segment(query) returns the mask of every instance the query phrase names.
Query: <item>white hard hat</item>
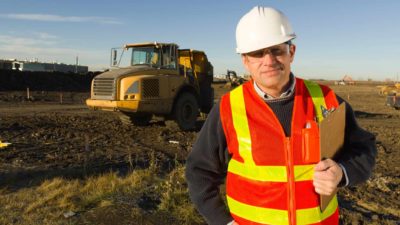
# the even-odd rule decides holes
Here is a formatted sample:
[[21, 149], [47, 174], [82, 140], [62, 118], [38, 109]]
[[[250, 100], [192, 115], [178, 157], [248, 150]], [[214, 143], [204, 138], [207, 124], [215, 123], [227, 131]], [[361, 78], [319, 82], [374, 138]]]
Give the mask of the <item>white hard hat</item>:
[[278, 10], [273, 8], [256, 6], [241, 18], [237, 26], [236, 31], [237, 53], [247, 53], [287, 42], [295, 38], [296, 36], [286, 16]]

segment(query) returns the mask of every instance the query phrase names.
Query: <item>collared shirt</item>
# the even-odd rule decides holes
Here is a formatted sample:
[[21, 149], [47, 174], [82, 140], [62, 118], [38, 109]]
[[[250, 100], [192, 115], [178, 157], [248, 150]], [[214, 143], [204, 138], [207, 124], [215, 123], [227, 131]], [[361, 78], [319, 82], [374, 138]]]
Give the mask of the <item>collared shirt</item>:
[[295, 87], [296, 81], [296, 79], [294, 79], [294, 76], [291, 72], [290, 74], [289, 85], [288, 89], [283, 92], [279, 97], [274, 97], [262, 91], [258, 86], [254, 80], [253, 83], [255, 90], [260, 97], [265, 101], [267, 101], [279, 99], [288, 97], [293, 95]]

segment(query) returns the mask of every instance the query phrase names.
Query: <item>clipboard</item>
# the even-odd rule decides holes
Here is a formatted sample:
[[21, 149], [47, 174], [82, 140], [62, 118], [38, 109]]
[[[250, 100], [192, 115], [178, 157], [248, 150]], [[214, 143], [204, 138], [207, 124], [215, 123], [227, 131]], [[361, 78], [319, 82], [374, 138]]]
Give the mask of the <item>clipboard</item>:
[[[320, 159], [333, 158], [337, 152], [341, 149], [344, 143], [345, 126], [345, 122], [346, 108], [344, 102], [339, 105], [340, 106], [331, 113], [319, 123], [320, 141]], [[324, 211], [334, 196], [336, 196], [337, 188], [334, 193], [328, 196], [324, 195], [320, 195], [320, 205], [321, 211]]]

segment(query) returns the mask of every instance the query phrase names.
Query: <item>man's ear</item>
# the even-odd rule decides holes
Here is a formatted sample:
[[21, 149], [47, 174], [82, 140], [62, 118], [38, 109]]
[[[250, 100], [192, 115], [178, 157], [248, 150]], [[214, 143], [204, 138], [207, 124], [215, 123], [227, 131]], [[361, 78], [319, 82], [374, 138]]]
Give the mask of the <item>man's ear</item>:
[[248, 64], [249, 63], [247, 58], [243, 53], [241, 56], [242, 62], [247, 71], [249, 71]]
[[293, 62], [296, 50], [296, 45], [292, 44], [289, 48], [290, 56], [290, 62]]

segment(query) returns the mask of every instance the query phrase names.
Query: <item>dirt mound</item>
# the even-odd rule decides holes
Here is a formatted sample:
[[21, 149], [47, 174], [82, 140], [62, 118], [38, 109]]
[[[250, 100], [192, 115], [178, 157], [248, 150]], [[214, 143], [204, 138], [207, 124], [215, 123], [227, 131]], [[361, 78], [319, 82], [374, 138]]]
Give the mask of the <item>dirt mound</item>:
[[90, 83], [94, 76], [99, 73], [78, 74], [69, 74], [57, 72], [34, 72], [7, 70], [0, 70], [0, 91], [7, 91], [26, 90], [26, 88], [30, 88], [30, 90], [37, 91], [76, 91], [81, 92], [86, 91], [90, 91]]

